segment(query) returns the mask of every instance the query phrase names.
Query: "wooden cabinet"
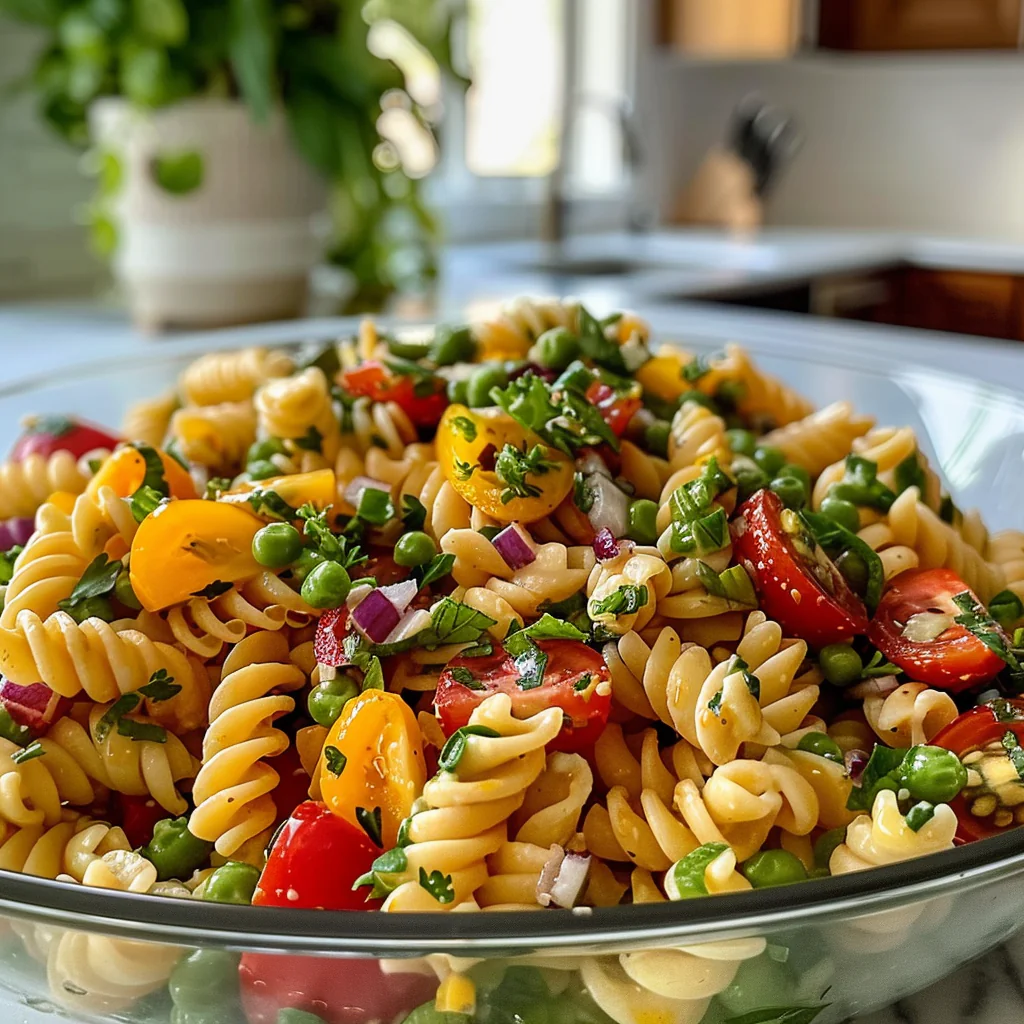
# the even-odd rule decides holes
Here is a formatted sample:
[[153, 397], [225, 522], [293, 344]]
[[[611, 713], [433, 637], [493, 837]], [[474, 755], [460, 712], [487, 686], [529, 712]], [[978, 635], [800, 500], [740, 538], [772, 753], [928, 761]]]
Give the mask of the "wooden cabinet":
[[819, 45], [824, 48], [845, 50], [1016, 49], [1020, 43], [1021, 0], [819, 0]]
[[1010, 275], [927, 270], [912, 268], [907, 271], [904, 280], [902, 322], [905, 326], [1003, 339], [1020, 337], [1020, 316], [1018, 310], [1020, 291], [1018, 279]]

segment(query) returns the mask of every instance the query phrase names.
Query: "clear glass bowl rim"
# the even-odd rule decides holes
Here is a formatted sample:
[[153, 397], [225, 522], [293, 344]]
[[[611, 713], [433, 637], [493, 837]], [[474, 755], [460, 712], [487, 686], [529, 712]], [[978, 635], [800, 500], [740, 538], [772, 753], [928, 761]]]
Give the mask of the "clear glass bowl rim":
[[[731, 934], [759, 934], [831, 917], [868, 913], [993, 882], [1024, 870], [1024, 828], [952, 850], [881, 868], [771, 889], [755, 890], [677, 903], [633, 905], [564, 913], [396, 914], [251, 907], [209, 903], [196, 904], [190, 901], [98, 890], [0, 870], [0, 909], [15, 916], [133, 938], [278, 951], [387, 956], [440, 952], [475, 956], [523, 954], [553, 947], [577, 951], [596, 946], [698, 943]], [[174, 369], [184, 358], [210, 351], [255, 344], [292, 345], [352, 335], [359, 321], [345, 318], [240, 328], [192, 335], [162, 353], [95, 361], [70, 368], [62, 375], [44, 374], [0, 385], [0, 400], [63, 383], [85, 385], [89, 379], [141, 367]], [[900, 374], [947, 385], [962, 385], [965, 379], [942, 371], [844, 349], [828, 351], [826, 359], [799, 343], [773, 337], [769, 344], [744, 341], [744, 348], [770, 356], [890, 379]], [[702, 330], [695, 338], [687, 337], [687, 348], [708, 352], [736, 334], [731, 328], [721, 332]], [[984, 383], [985, 400], [1013, 407], [1024, 418], [1024, 399], [1007, 388]], [[377, 320], [384, 329], [423, 330], [422, 321]], [[659, 320], [676, 320], [685, 331], [685, 314]]]

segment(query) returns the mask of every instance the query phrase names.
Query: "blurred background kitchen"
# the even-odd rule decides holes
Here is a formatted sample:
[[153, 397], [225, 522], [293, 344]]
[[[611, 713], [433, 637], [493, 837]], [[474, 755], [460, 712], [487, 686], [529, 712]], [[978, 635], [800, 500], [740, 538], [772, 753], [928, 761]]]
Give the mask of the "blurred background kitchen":
[[0, 0], [0, 310], [98, 310], [149, 331], [368, 309], [441, 313], [526, 291], [577, 294], [601, 306], [710, 301], [1011, 339], [1024, 339], [1024, 75], [1021, 0], [281, 0]]

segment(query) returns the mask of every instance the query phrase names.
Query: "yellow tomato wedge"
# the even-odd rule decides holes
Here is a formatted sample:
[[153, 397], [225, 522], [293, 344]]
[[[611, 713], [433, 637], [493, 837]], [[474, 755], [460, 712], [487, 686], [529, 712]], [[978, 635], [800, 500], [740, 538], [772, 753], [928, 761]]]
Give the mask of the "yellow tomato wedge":
[[147, 472], [146, 449], [158, 456], [162, 466], [164, 478], [171, 498], [190, 499], [198, 497], [193, 480], [188, 472], [172, 457], [162, 450], [145, 445], [128, 444], [118, 448], [105, 460], [96, 474], [89, 483], [87, 491], [94, 498], [101, 487], [111, 487], [119, 497], [128, 498], [144, 484]]
[[337, 483], [333, 469], [322, 469], [310, 472], [274, 477], [257, 481], [245, 481], [221, 495], [219, 500], [250, 509], [249, 496], [254, 490], [273, 491], [287, 504], [297, 509], [308, 502], [320, 510], [337, 502]]
[[663, 346], [658, 353], [639, 368], [634, 377], [643, 387], [646, 392], [666, 401], [671, 401], [694, 388], [693, 384], [684, 377], [684, 369], [692, 360], [692, 356], [684, 351]]
[[252, 539], [261, 526], [261, 521], [239, 507], [212, 501], [196, 500], [169, 501], [160, 506], [142, 522], [131, 546], [130, 575], [133, 590], [145, 609], [154, 612], [186, 600], [216, 582], [231, 583], [258, 575], [264, 569], [252, 556]]
[[[574, 462], [565, 454], [549, 446], [535, 433], [525, 428], [500, 408], [472, 409], [456, 404], [448, 407], [439, 425], [436, 440], [438, 458], [449, 483], [465, 500], [491, 517], [502, 522], [533, 522], [551, 514], [573, 489]], [[543, 472], [528, 472], [523, 479], [530, 492], [530, 496], [515, 496], [503, 502], [503, 495], [509, 495], [509, 484], [495, 472], [495, 460], [507, 444], [526, 454], [539, 445], [543, 450]]]
[[413, 803], [421, 794], [426, 778], [421, 734], [412, 710], [397, 694], [370, 689], [349, 700], [327, 736], [320, 762], [319, 775], [321, 798], [334, 814], [361, 828], [362, 818], [380, 808], [382, 848], [389, 849], [396, 845], [399, 826], [411, 812]]

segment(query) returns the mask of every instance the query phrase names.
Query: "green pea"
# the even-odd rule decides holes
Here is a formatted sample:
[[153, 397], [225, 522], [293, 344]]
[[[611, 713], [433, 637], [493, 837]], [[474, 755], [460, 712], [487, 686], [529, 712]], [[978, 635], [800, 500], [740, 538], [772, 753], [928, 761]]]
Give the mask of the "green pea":
[[809, 472], [802, 466], [792, 463], [786, 463], [778, 472], [775, 476], [782, 477], [792, 477], [801, 481], [809, 493], [810, 492], [811, 480]]
[[323, 1018], [311, 1012], [294, 1008], [283, 1008], [279, 1011], [276, 1024], [326, 1024]]
[[781, 450], [773, 446], [758, 446], [754, 452], [752, 457], [756, 464], [770, 477], [774, 477], [787, 462], [785, 455]]
[[793, 1003], [795, 985], [792, 971], [785, 963], [781, 963], [766, 953], [741, 962], [732, 982], [718, 994], [718, 999], [727, 1011], [730, 1018], [739, 1017], [766, 1007], [783, 1007]]
[[425, 533], [418, 530], [404, 534], [396, 543], [393, 556], [396, 564], [403, 567], [414, 567], [426, 564], [437, 554], [437, 548], [435, 542]]
[[127, 570], [120, 573], [115, 581], [114, 596], [122, 605], [133, 610], [141, 610], [141, 604], [136, 596], [132, 587], [128, 571]]
[[737, 481], [737, 501], [742, 502], [759, 490], [768, 485], [770, 479], [755, 463], [749, 461], [744, 464], [734, 465], [734, 469]]
[[297, 560], [303, 551], [302, 537], [296, 528], [289, 523], [271, 523], [262, 528], [255, 534], [252, 544], [252, 553], [255, 560], [261, 565], [274, 569], [284, 568]]
[[915, 800], [933, 803], [948, 803], [967, 785], [967, 772], [957, 755], [951, 751], [940, 747], [925, 745], [919, 745], [910, 749], [896, 771], [897, 777]]
[[848, 550], [841, 553], [835, 562], [836, 567], [840, 572], [852, 590], [858, 594], [863, 594], [867, 586], [869, 575], [867, 564], [862, 556], [853, 550]]
[[206, 880], [203, 886], [202, 898], [207, 901], [245, 905], [250, 905], [260, 876], [260, 870], [245, 862], [229, 861], [215, 870]]
[[825, 733], [808, 732], [799, 740], [797, 750], [806, 751], [826, 758], [840, 764], [844, 764], [844, 755], [842, 750], [836, 742]]
[[216, 1010], [235, 1003], [238, 997], [238, 971], [239, 955], [225, 950], [208, 948], [195, 950], [179, 961], [173, 970], [168, 981], [168, 990], [175, 1007], [186, 1012], [200, 1012], [204, 1010]]
[[330, 729], [340, 715], [346, 703], [360, 692], [360, 685], [345, 673], [338, 673], [334, 678], [321, 683], [312, 689], [307, 699], [307, 708], [310, 715], [317, 724]]
[[817, 868], [827, 870], [832, 854], [836, 848], [845, 842], [846, 831], [845, 827], [840, 827], [828, 831], [822, 834], [815, 843], [813, 849], [815, 864]]
[[661, 419], [645, 427], [644, 436], [646, 447], [654, 454], [662, 458], [668, 458], [668, 443], [671, 430], [671, 424]]
[[436, 330], [434, 339], [430, 348], [430, 357], [436, 365], [441, 366], [464, 362], [472, 362], [476, 354], [477, 345], [468, 326], [453, 327], [441, 324]]
[[808, 497], [808, 490], [802, 481], [794, 477], [778, 476], [771, 481], [769, 487], [782, 500], [784, 507], [798, 511], [806, 505]]
[[545, 332], [538, 338], [533, 350], [538, 362], [544, 367], [560, 372], [570, 365], [580, 352], [580, 341], [571, 331], [564, 327], [555, 327]]
[[197, 838], [188, 829], [188, 819], [184, 817], [173, 819], [163, 819], [155, 824], [152, 839], [138, 851], [156, 867], [159, 881], [165, 881], [173, 878], [186, 879], [205, 862], [213, 848], [212, 844]]
[[268, 460], [258, 460], [246, 465], [246, 472], [250, 479], [255, 481], [268, 479], [277, 476], [281, 476], [281, 470], [272, 462]]
[[291, 571], [294, 577], [300, 584], [306, 579], [313, 569], [322, 564], [325, 560], [319, 552], [309, 549], [304, 549], [299, 556], [291, 566]]
[[862, 659], [851, 645], [844, 643], [835, 643], [822, 648], [819, 654], [819, 663], [826, 680], [833, 685], [841, 687], [851, 686], [862, 678], [863, 666]]
[[848, 530], [855, 533], [860, 529], [860, 519], [858, 509], [853, 503], [840, 498], [830, 496], [823, 499], [819, 512], [834, 522]]
[[499, 364], [485, 364], [474, 370], [467, 382], [467, 396], [469, 406], [475, 408], [491, 406], [495, 404], [490, 396], [491, 388], [504, 388], [508, 383], [508, 376], [506, 372]]
[[306, 577], [301, 586], [301, 597], [312, 607], [320, 609], [336, 608], [344, 602], [351, 589], [351, 580], [348, 572], [343, 566], [335, 562], [325, 561], [315, 567]]
[[278, 438], [268, 438], [254, 443], [249, 448], [245, 460], [247, 465], [262, 461], [268, 461], [275, 455], [282, 455], [288, 453], [283, 441]]
[[447, 398], [451, 404], [459, 404], [464, 405], [468, 404], [468, 389], [466, 380], [450, 380], [447, 385]]
[[742, 872], [754, 888], [764, 888], [790, 884], [806, 880], [807, 872], [800, 860], [790, 852], [780, 849], [762, 851], [754, 855], [741, 865]]
[[651, 545], [656, 544], [658, 537], [657, 524], [658, 506], [655, 502], [647, 499], [638, 499], [631, 503], [628, 510], [628, 536], [640, 544]]
[[739, 428], [735, 428], [726, 431], [726, 440], [731, 450], [737, 454], [742, 454], [754, 459], [757, 449], [757, 441], [755, 436], [751, 431]]
[[416, 361], [426, 358], [430, 355], [432, 344], [426, 341], [410, 340], [388, 337], [385, 342], [390, 353], [400, 358]]

